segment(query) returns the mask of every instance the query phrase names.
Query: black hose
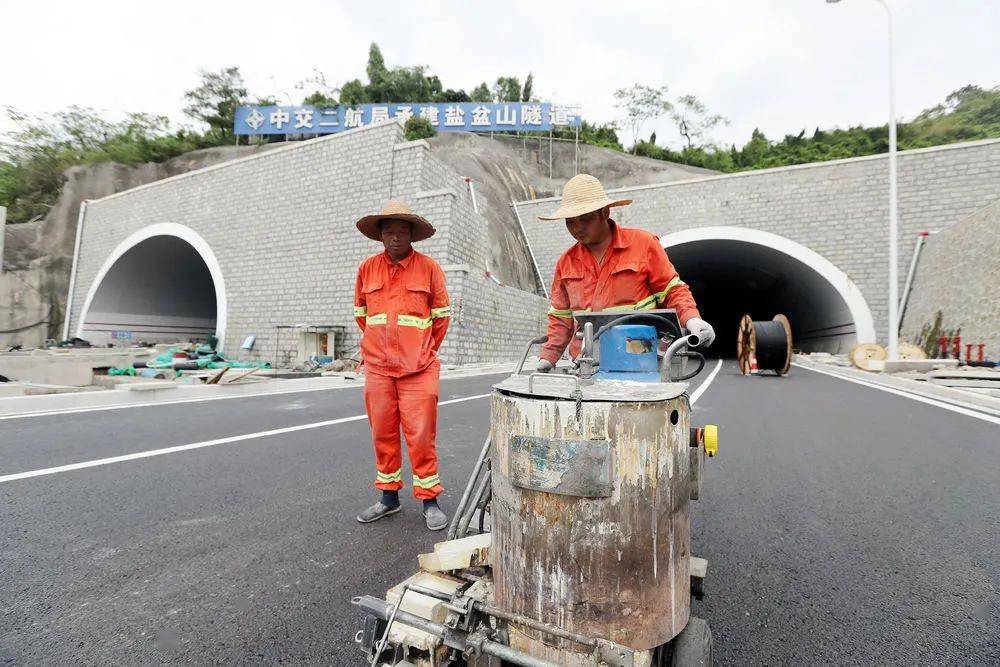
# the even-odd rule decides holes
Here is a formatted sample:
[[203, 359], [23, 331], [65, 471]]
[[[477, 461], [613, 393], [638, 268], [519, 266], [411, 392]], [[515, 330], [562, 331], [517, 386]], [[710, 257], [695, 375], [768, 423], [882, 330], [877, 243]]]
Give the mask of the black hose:
[[703, 369], [706, 363], [704, 355], [697, 351], [691, 350], [686, 350], [688, 351], [678, 353], [674, 356], [682, 357], [681, 356], [698, 360], [698, 365], [697, 369], [682, 376], [675, 378], [671, 378], [671, 381], [677, 382], [684, 381], [691, 379], [700, 373]]

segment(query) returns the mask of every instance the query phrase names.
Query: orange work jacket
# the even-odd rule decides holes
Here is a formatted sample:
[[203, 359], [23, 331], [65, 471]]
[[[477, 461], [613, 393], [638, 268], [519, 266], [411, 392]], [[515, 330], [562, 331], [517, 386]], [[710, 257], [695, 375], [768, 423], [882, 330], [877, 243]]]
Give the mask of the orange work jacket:
[[571, 356], [575, 358], [580, 352], [581, 343], [574, 335], [573, 311], [624, 311], [647, 310], [662, 307], [675, 309], [682, 326], [692, 317], [700, 316], [689, 287], [681, 280], [656, 236], [640, 229], [619, 227], [614, 221], [609, 221], [612, 226], [613, 239], [599, 265], [591, 252], [578, 242], [558, 259], [551, 289], [548, 325], [548, 339], [539, 356], [554, 364], [569, 344]]
[[386, 252], [366, 258], [359, 267], [355, 286], [354, 315], [362, 331], [361, 350], [366, 371], [386, 376], [399, 377], [423, 371], [432, 363], [442, 343], [450, 321], [451, 308], [443, 271], [437, 261], [413, 249], [410, 254], [398, 263], [393, 263]]

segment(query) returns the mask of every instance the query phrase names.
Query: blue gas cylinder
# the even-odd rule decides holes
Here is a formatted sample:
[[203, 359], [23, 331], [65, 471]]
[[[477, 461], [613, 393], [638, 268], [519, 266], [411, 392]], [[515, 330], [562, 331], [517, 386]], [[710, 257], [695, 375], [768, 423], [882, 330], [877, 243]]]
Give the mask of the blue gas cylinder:
[[600, 336], [600, 367], [594, 377], [598, 379], [609, 379], [645, 382], [660, 382], [658, 366], [657, 348], [658, 340], [656, 328], [648, 325], [624, 324], [613, 327]]

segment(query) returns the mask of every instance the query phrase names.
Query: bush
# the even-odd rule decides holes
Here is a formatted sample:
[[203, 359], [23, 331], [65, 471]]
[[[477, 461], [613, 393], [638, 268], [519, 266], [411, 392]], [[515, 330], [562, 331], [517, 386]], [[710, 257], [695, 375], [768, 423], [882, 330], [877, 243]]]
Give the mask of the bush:
[[436, 131], [428, 119], [414, 116], [408, 119], [405, 124], [405, 136], [409, 141], [429, 138], [435, 136]]

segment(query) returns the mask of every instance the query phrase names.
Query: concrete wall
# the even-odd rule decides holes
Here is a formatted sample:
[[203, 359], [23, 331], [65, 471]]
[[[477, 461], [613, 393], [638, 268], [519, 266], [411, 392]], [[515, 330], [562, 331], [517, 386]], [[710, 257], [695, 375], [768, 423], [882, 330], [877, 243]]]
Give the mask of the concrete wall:
[[[480, 312], [499, 300], [485, 278], [486, 222], [472, 211], [472, 200], [461, 178], [430, 155], [426, 141], [406, 142], [399, 124], [387, 123], [300, 143], [159, 181], [89, 203], [84, 217], [70, 317], [70, 335], [76, 332], [87, 295], [108, 256], [131, 235], [153, 224], [176, 224], [190, 228], [212, 249], [225, 285], [225, 349], [233, 356], [272, 361], [283, 351], [295, 353], [299, 335], [283, 331], [280, 350], [276, 349], [277, 325], [344, 325], [348, 350], [358, 345], [358, 332], [352, 316], [353, 291], [357, 266], [365, 257], [381, 251], [381, 245], [362, 236], [353, 223], [363, 215], [379, 210], [388, 198], [400, 198], [435, 224], [439, 233], [416, 247], [452, 270], [447, 272], [456, 310], [465, 310], [469, 317], [457, 318], [441, 355], [446, 362], [470, 362], [517, 357], [517, 349], [495, 349], [483, 332], [496, 333], [496, 325], [482, 322]], [[520, 293], [510, 301], [521, 306], [507, 314], [513, 330], [536, 329], [546, 301], [533, 295]], [[249, 333], [258, 337], [252, 353], [239, 353], [239, 345]]]
[[[641, 227], [662, 236], [682, 230], [708, 226], [730, 226], [745, 227], [778, 234], [813, 250], [844, 271], [860, 289], [875, 319], [877, 336], [883, 343], [886, 337], [887, 297], [888, 180], [886, 155], [880, 155], [613, 190], [613, 197], [634, 199], [633, 205], [615, 211], [616, 218], [625, 225]], [[1000, 139], [900, 152], [898, 158], [899, 180], [899, 251], [901, 288], [916, 238], [919, 231], [946, 229], [974, 211], [1000, 198]], [[573, 242], [562, 222], [538, 221], [536, 215], [557, 208], [557, 198], [519, 203], [518, 207], [544, 280], [551, 281], [555, 260]]]
[[903, 319], [902, 338], [916, 342], [932, 353], [937, 351], [937, 337], [944, 335], [960, 335], [963, 342], [961, 354], [965, 357], [964, 343], [986, 343], [985, 358], [1000, 361], [1000, 199], [938, 234], [929, 237], [920, 255], [910, 298]]

